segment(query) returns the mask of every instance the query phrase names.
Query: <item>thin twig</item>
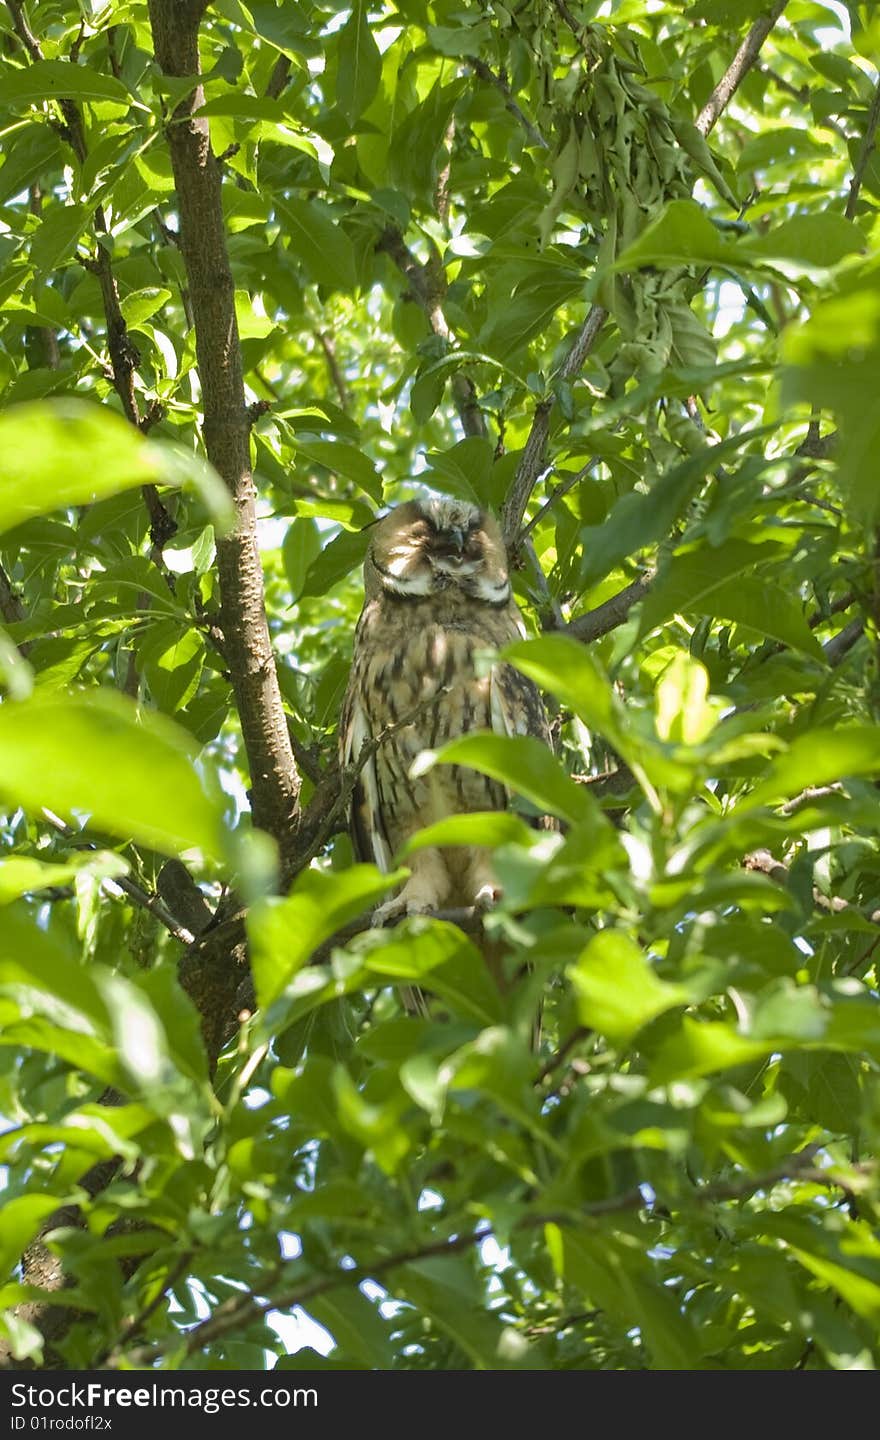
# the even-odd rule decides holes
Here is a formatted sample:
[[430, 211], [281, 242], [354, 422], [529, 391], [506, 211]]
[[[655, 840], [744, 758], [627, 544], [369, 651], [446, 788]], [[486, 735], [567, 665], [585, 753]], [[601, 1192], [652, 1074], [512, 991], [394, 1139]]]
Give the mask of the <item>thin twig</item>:
[[841, 792], [841, 786], [837, 784], [817, 787], [807, 787], [797, 795], [793, 797], [779, 807], [779, 813], [786, 816], [790, 816], [804, 804]]
[[582, 1041], [590, 1037], [594, 1032], [587, 1026], [577, 1026], [569, 1035], [556, 1052], [549, 1056], [542, 1066], [537, 1076], [536, 1083], [540, 1084], [557, 1068], [565, 1061], [573, 1048]]
[[[447, 322], [443, 308], [445, 293], [445, 277], [439, 257], [435, 257], [425, 264], [421, 264], [407, 245], [398, 227], [389, 224], [381, 234], [375, 248], [378, 252], [387, 254], [408, 281], [411, 297], [423, 310], [433, 333], [445, 342], [454, 354], [455, 338]], [[451, 387], [454, 401], [465, 435], [469, 437], [487, 438], [487, 428], [473, 382], [467, 374], [459, 370], [452, 376]]]
[[880, 80], [878, 80], [867, 120], [865, 132], [854, 169], [845, 210], [845, 219], [852, 220], [855, 216], [861, 185], [873, 150], [880, 114]]
[[[787, 886], [789, 878], [789, 867], [785, 862], [778, 860], [766, 849], [759, 849], [748, 853], [743, 857], [742, 866], [746, 871], [762, 873], [780, 886]], [[812, 891], [812, 899], [816, 908], [828, 914], [839, 914], [845, 912], [860, 916], [871, 924], [880, 926], [880, 909], [861, 908], [840, 896], [827, 896], [815, 887]], [[784, 806], [781, 813], [789, 813]]]
[[323, 352], [328, 369], [339, 399], [340, 406], [343, 410], [347, 410], [349, 405], [349, 396], [347, 386], [341, 369], [339, 365], [334, 343], [331, 338], [322, 329], [315, 330], [315, 336]]
[[497, 74], [481, 59], [468, 57], [464, 62], [480, 79], [498, 89], [504, 97], [507, 110], [512, 114], [525, 131], [529, 144], [547, 150], [551, 147], [533, 122], [529, 120], [514, 99], [509, 85], [504, 77]]
[[[184, 1337], [177, 1333], [169, 1343], [176, 1347], [183, 1341], [184, 1353], [189, 1356], [203, 1349], [209, 1342], [256, 1321], [273, 1310], [292, 1310], [338, 1287], [355, 1287], [427, 1258], [452, 1256], [474, 1248], [492, 1235], [495, 1227], [486, 1221], [467, 1233], [449, 1236], [379, 1258], [374, 1262], [300, 1280], [265, 1298], [253, 1291], [228, 1297], [209, 1318], [194, 1326]], [[747, 1199], [784, 1181], [808, 1178], [811, 1182], [836, 1187], [841, 1183], [832, 1175], [811, 1165], [820, 1146], [814, 1145], [788, 1157], [770, 1170], [737, 1180], [711, 1182], [675, 1199], [679, 1209], [688, 1201], [700, 1205]], [[650, 1209], [640, 1188], [636, 1188], [586, 1204], [569, 1213], [525, 1215], [515, 1227], [519, 1230], [542, 1228], [549, 1223], [568, 1228], [609, 1215]], [[163, 1353], [163, 1346], [143, 1347], [125, 1355], [117, 1345], [107, 1360], [108, 1366], [150, 1364]]]
[[305, 745], [299, 738], [294, 729], [291, 717], [287, 715], [288, 732], [294, 757], [300, 771], [316, 786], [322, 783], [326, 777], [326, 773], [322, 767], [316, 750]]
[[736, 92], [748, 72], [755, 63], [764, 42], [785, 8], [787, 0], [776, 0], [770, 11], [755, 20], [727, 70], [716, 86], [695, 122], [697, 130], [704, 136], [708, 135]]
[[[192, 945], [195, 938], [191, 932], [180, 924], [168, 909], [159, 895], [146, 890], [126, 876], [114, 876], [110, 882], [121, 890], [139, 907], [151, 914], [177, 941], [186, 946]], [[89, 841], [48, 808], [43, 807], [41, 813], [48, 823], [66, 839], [74, 843], [76, 848], [96, 852], [99, 848], [95, 842]]]
[[594, 457], [576, 473], [566, 477], [556, 485], [550, 495], [533, 517], [521, 530], [517, 542], [517, 548], [528, 538], [550, 509], [593, 471], [600, 462], [598, 457]]
[[[141, 1332], [152, 1316], [162, 1304], [168, 1292], [185, 1274], [193, 1258], [193, 1251], [186, 1250], [168, 1271], [152, 1299], [124, 1325], [115, 1342], [113, 1350], [120, 1351]], [[102, 1368], [109, 1360], [112, 1349], [108, 1347], [93, 1360], [93, 1368]]]
[[[510, 554], [515, 554], [515, 543], [520, 531], [528, 502], [535, 485], [547, 466], [546, 451], [555, 396], [549, 394], [540, 401], [536, 407], [530, 432], [518, 467], [502, 510], [502, 529]], [[560, 378], [564, 381], [573, 379], [583, 366], [607, 317], [607, 313], [601, 306], [593, 304], [560, 370]]]

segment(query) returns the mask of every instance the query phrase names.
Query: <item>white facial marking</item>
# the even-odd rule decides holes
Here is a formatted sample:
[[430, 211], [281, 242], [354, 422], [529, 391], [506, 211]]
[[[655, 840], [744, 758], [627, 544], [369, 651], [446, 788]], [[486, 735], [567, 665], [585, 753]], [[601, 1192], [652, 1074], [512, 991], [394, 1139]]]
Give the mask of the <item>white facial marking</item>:
[[390, 552], [393, 557], [387, 567], [388, 572], [395, 577], [400, 578], [404, 576], [408, 565], [412, 558], [412, 554], [410, 550], [400, 547], [396, 547]]
[[501, 604], [510, 598], [510, 585], [507, 579], [493, 581], [483, 575], [476, 582], [474, 589], [475, 596], [486, 603], [495, 604]]

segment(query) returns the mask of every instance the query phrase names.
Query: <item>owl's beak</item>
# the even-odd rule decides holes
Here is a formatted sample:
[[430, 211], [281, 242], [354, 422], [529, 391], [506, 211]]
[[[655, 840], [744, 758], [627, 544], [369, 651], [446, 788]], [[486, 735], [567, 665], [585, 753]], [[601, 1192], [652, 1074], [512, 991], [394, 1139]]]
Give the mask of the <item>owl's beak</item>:
[[464, 531], [459, 527], [449, 527], [443, 530], [444, 549], [448, 549], [448, 554], [460, 557], [463, 553], [465, 538]]

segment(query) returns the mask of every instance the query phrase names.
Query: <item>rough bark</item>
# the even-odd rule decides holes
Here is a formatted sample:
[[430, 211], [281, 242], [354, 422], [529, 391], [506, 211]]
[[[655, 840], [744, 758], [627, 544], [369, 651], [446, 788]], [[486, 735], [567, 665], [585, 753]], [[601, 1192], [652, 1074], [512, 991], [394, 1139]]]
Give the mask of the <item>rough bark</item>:
[[[217, 541], [217, 564], [221, 597], [221, 624], [250, 773], [254, 823], [278, 842], [284, 874], [290, 866], [299, 811], [300, 780], [289, 740], [265, 610], [263, 580], [257, 536], [256, 495], [250, 465], [249, 423], [234, 302], [234, 290], [221, 203], [221, 170], [211, 148], [208, 122], [194, 113], [203, 102], [203, 90], [197, 84], [172, 113], [167, 130], [180, 216], [179, 238], [195, 331], [197, 360], [204, 410], [204, 440], [208, 457], [225, 482], [233, 498], [236, 519], [232, 531]], [[150, 0], [149, 11], [157, 61], [164, 73], [175, 78], [199, 75], [198, 24], [204, 5], [173, 0]]]

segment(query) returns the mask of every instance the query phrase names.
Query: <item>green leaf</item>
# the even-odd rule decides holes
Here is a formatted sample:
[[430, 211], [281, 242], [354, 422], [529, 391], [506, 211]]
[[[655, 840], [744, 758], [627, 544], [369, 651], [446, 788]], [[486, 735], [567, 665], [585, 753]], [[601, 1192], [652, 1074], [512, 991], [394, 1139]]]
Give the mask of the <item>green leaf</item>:
[[432, 193], [439, 167], [438, 152], [445, 139], [453, 108], [469, 83], [461, 76], [444, 85], [438, 80], [424, 100], [409, 112], [393, 132], [387, 155], [387, 175], [391, 185], [406, 195], [426, 201]]
[[0, 906], [8, 904], [23, 895], [68, 884], [79, 875], [90, 875], [99, 878], [115, 878], [128, 874], [129, 866], [123, 858], [110, 852], [98, 852], [77, 856], [65, 863], [49, 863], [30, 856], [14, 855], [0, 860]]
[[606, 1234], [599, 1236], [566, 1228], [561, 1231], [562, 1273], [567, 1283], [579, 1287], [584, 1297], [622, 1322], [626, 1328], [638, 1326], [656, 1369], [691, 1370], [698, 1352], [696, 1335], [680, 1310], [674, 1292], [661, 1285], [639, 1249], [626, 1243], [626, 1238]]
[[852, 776], [864, 775], [875, 776], [880, 770], [880, 727], [851, 725], [835, 729], [817, 728], [796, 737], [786, 752], [774, 760], [765, 776], [754, 789], [742, 797], [737, 807], [739, 813], [795, 795], [807, 787], [821, 786]]
[[252, 966], [259, 1004], [264, 1009], [282, 994], [288, 983], [319, 946], [348, 921], [360, 916], [404, 877], [401, 873], [383, 875], [372, 865], [358, 865], [343, 873], [326, 874], [317, 870], [305, 870], [298, 878], [291, 894], [284, 899], [268, 900], [252, 908], [247, 919], [253, 947]]
[[808, 270], [820, 270], [833, 267], [847, 256], [865, 250], [865, 239], [858, 226], [839, 215], [828, 214], [796, 215], [759, 235], [749, 236], [743, 247], [750, 259], [766, 259], [772, 262], [783, 261]]
[[585, 588], [601, 579], [628, 557], [665, 537], [707, 474], [717, 469], [731, 455], [765, 434], [771, 426], [753, 430], [743, 430], [718, 444], [703, 447], [695, 454], [668, 469], [652, 486], [648, 493], [631, 491], [618, 500], [603, 525], [587, 527], [581, 532], [582, 554], [580, 581]]
[[439, 477], [445, 490], [454, 495], [481, 504], [485, 504], [493, 462], [493, 451], [489, 442], [481, 437], [467, 437], [445, 452], [429, 452], [426, 459], [433, 472]]
[[512, 291], [505, 304], [494, 310], [479, 337], [480, 347], [509, 364], [510, 357], [547, 328], [558, 309], [582, 290], [584, 277], [579, 272], [561, 265], [533, 267], [526, 261], [511, 274]]
[[438, 751], [423, 751], [412, 768], [413, 776], [424, 773], [435, 764], [462, 764], [487, 775], [521, 794], [544, 812], [575, 821], [586, 817], [592, 804], [585, 792], [569, 778], [550, 750], [532, 736], [504, 736], [487, 733], [468, 735], [452, 741]]
[[741, 1035], [729, 1024], [718, 1021], [699, 1021], [684, 1016], [678, 1033], [661, 1045], [653, 1060], [650, 1075], [652, 1084], [670, 1084], [677, 1080], [708, 1075], [764, 1057], [777, 1047], [773, 1039], [755, 1039]]
[[126, 1074], [110, 1045], [110, 1023], [107, 1007], [92, 973], [80, 965], [68, 944], [34, 926], [23, 902], [6, 909], [0, 931], [0, 991], [15, 1001], [20, 1020], [7, 1019], [2, 1032], [2, 1044], [28, 1046], [59, 1056], [73, 1066], [89, 1071], [106, 1083], [123, 1089]]
[[615, 1042], [626, 1042], [649, 1021], [673, 1007], [689, 1003], [690, 995], [685, 987], [660, 980], [638, 945], [621, 931], [604, 929], [589, 942], [574, 965], [567, 972], [575, 990], [581, 1023], [606, 1035]]
[[109, 496], [148, 484], [187, 485], [197, 489], [224, 524], [232, 508], [226, 488], [207, 464], [176, 445], [144, 439], [137, 429], [107, 408], [77, 400], [61, 399], [19, 404], [0, 415], [0, 531], [8, 530], [34, 517], [73, 505], [89, 505]]
[[0, 106], [11, 107], [25, 103], [44, 104], [48, 99], [67, 98], [79, 101], [113, 101], [128, 108], [131, 102], [126, 88], [116, 79], [103, 73], [94, 66], [75, 64], [67, 60], [41, 59], [36, 61], [28, 60], [22, 69], [3, 64], [0, 68]]
[[297, 442], [296, 449], [297, 457], [326, 468], [344, 478], [351, 480], [377, 503], [382, 503], [382, 480], [368, 456], [354, 446], [338, 441], [311, 440], [305, 443]]
[[0, 530], [6, 530], [32, 517], [75, 504], [88, 504], [117, 492], [161, 480], [157, 450], [144, 440], [131, 425], [105, 408], [79, 401], [62, 400], [20, 405], [0, 415]]
[[592, 730], [604, 736], [618, 748], [627, 746], [623, 734], [623, 715], [610, 683], [596, 661], [584, 646], [567, 636], [547, 635], [536, 639], [516, 642], [503, 650], [502, 655], [543, 689], [557, 697], [561, 704], [569, 708]]
[[94, 824], [110, 832], [174, 855], [193, 846], [216, 858], [223, 852], [220, 804], [208, 794], [195, 766], [198, 750], [188, 735], [168, 720], [139, 707], [122, 696], [105, 690], [67, 695], [37, 693], [26, 701], [0, 707], [0, 750], [4, 757], [0, 794], [36, 812], [44, 805], [63, 815], [86, 812]]
[[332, 1333], [341, 1352], [358, 1360], [367, 1368], [377, 1370], [391, 1369], [390, 1326], [382, 1318], [376, 1305], [357, 1289], [338, 1288], [309, 1302], [309, 1312]]
[[493, 848], [510, 844], [529, 845], [536, 833], [520, 817], [509, 812], [476, 812], [451, 816], [426, 827], [409, 838], [398, 855], [401, 861], [416, 851], [435, 846], [482, 846]]
[[639, 637], [647, 634], [675, 613], [707, 615], [750, 626], [759, 632], [824, 661], [824, 652], [806, 621], [798, 597], [769, 580], [744, 573], [755, 566], [778, 560], [782, 547], [771, 542], [758, 544], [732, 539], [717, 547], [704, 545], [674, 556], [655, 581], [642, 606]]
[[195, 629], [184, 629], [175, 621], [165, 621], [150, 627], [146, 639], [138, 646], [138, 654], [152, 700], [160, 710], [170, 713], [185, 706], [196, 693], [205, 658], [205, 646], [201, 635]]
[[300, 592], [299, 600], [310, 596], [323, 596], [337, 583], [359, 569], [365, 557], [370, 541], [369, 530], [353, 531], [344, 530], [329, 543], [309, 566]]
[[354, 251], [350, 239], [336, 222], [331, 211], [316, 201], [287, 199], [276, 201], [283, 232], [288, 238], [290, 248], [302, 261], [311, 280], [335, 289], [353, 290], [356, 283], [356, 275]]
[[876, 1280], [872, 1280], [838, 1262], [790, 1245], [791, 1252], [803, 1267], [834, 1290], [851, 1308], [856, 1314], [861, 1316], [874, 1327], [880, 1326], [880, 1270]]
[[38, 1233], [43, 1225], [53, 1213], [59, 1210], [61, 1202], [57, 1196], [38, 1193], [31, 1193], [6, 1199], [0, 1214], [0, 1273], [5, 1277], [20, 1260], [23, 1252]]
[[473, 1272], [462, 1258], [453, 1255], [411, 1262], [394, 1271], [395, 1290], [428, 1315], [459, 1345], [477, 1370], [495, 1370], [509, 1368], [502, 1363], [504, 1330], [500, 1321], [486, 1309]]
[[285, 572], [293, 599], [297, 600], [302, 590], [308, 569], [320, 554], [322, 549], [321, 535], [317, 524], [312, 518], [303, 517], [294, 520], [286, 533], [282, 546], [282, 554]]
[[673, 200], [666, 208], [619, 257], [612, 268], [619, 271], [647, 265], [665, 266], [701, 264], [733, 269], [781, 264], [810, 272], [831, 268], [848, 255], [864, 249], [864, 239], [858, 226], [834, 214], [794, 216], [763, 234], [746, 236], [735, 241], [723, 235], [714, 225], [700, 206], [690, 200]]
[[355, 125], [376, 94], [381, 76], [382, 65], [381, 56], [367, 20], [369, 7], [366, 0], [355, 0], [349, 19], [339, 34], [337, 81], [337, 103], [351, 126]]
[[825, 663], [824, 651], [807, 623], [799, 597], [762, 578], [746, 576], [719, 585], [709, 596], [690, 604], [691, 613], [708, 615], [741, 624]]
[[732, 537], [718, 546], [704, 544], [675, 554], [659, 572], [642, 604], [639, 639], [676, 613], [686, 613], [700, 603], [711, 604], [713, 593], [729, 579], [757, 566], [775, 561], [785, 549], [776, 542], [754, 543]]
[[11, 198], [25, 190], [33, 183], [52, 171], [59, 162], [61, 154], [61, 141], [45, 121], [23, 127], [16, 131], [15, 145], [7, 148], [0, 174], [0, 204], [6, 204]]
[[361, 952], [361, 957], [371, 972], [396, 980], [418, 981], [449, 1004], [455, 1013], [484, 1025], [494, 1024], [502, 1017], [503, 1005], [499, 990], [488, 969], [482, 953], [457, 926], [431, 918], [410, 917], [391, 932], [378, 932], [369, 948]]
[[160, 287], [146, 287], [131, 292], [121, 300], [121, 307], [124, 319], [129, 327], [135, 328], [163, 308], [167, 301], [172, 298], [171, 291]]
[[91, 220], [91, 211], [87, 205], [70, 204], [49, 209], [43, 218], [31, 244], [31, 258], [35, 267], [41, 272], [48, 273], [55, 269], [72, 255], [79, 239]]
[[665, 266], [700, 263], [734, 266], [739, 253], [736, 244], [721, 233], [712, 223], [702, 206], [691, 200], [672, 200], [656, 219], [646, 225], [636, 240], [619, 255], [612, 268], [617, 271], [625, 271], [647, 265]]

